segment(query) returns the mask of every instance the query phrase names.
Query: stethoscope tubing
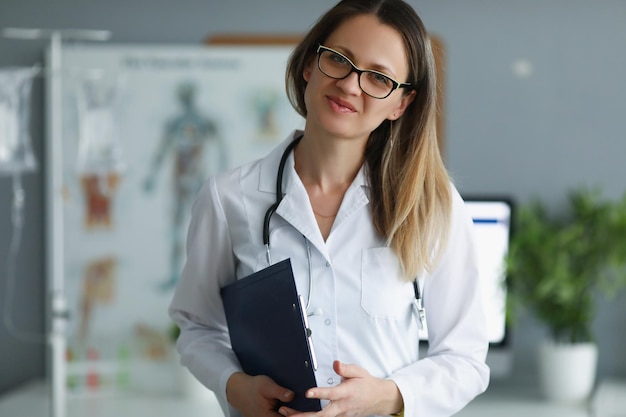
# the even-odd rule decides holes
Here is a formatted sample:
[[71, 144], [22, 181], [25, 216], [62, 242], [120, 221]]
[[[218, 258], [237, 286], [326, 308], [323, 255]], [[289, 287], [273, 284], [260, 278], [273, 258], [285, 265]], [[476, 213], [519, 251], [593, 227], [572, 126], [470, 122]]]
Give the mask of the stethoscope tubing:
[[281, 157], [276, 178], [276, 200], [267, 210], [264, 217], [263, 232], [263, 241], [266, 251], [266, 258], [269, 265], [271, 265], [270, 236], [269, 229], [271, 217], [278, 207], [283, 197], [282, 187], [284, 167], [285, 167], [286, 161], [289, 155], [302, 138], [302, 134], [293, 140], [286, 148]]

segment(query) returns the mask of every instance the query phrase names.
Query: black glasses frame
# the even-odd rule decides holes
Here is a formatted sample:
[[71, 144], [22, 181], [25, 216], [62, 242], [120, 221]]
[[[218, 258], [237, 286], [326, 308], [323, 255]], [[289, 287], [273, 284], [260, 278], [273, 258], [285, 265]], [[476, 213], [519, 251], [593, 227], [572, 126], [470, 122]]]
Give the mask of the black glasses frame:
[[[331, 48], [319, 44], [316, 52], [318, 56], [318, 69], [325, 75], [331, 78], [339, 80], [344, 79], [354, 72], [358, 73], [358, 80], [359, 86], [364, 93], [369, 96], [378, 99], [385, 99], [395, 91], [400, 88], [412, 88], [412, 83], [402, 83], [395, 80], [389, 76], [381, 72], [373, 70], [364, 70], [359, 68], [347, 57], [341, 53]], [[392, 88], [385, 96], [381, 97], [375, 96], [368, 93], [361, 87], [361, 73], [373, 73], [381, 76], [392, 82]], [[342, 77], [337, 77], [327, 74], [321, 67], [321, 56], [323, 51], [327, 51], [338, 55], [347, 61], [351, 67], [350, 71]]]

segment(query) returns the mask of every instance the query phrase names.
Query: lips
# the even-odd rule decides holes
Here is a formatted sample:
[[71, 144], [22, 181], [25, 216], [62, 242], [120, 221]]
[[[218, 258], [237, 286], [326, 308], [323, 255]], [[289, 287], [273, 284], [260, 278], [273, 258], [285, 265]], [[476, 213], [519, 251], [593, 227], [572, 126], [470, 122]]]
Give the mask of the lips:
[[343, 113], [356, 113], [356, 108], [352, 104], [347, 101], [339, 99], [338, 97], [332, 96], [327, 96], [327, 99], [332, 109], [338, 112]]

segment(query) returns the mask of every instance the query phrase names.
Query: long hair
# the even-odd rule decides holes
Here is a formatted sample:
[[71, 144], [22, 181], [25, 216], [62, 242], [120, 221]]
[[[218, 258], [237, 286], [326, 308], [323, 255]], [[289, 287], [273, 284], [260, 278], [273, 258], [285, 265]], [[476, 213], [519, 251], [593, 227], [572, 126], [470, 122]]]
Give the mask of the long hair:
[[286, 71], [286, 87], [289, 100], [299, 114], [306, 118], [307, 112], [304, 100], [306, 82], [303, 77], [303, 70], [315, 57], [318, 44], [324, 44], [327, 37], [345, 21], [356, 16], [366, 14], [376, 16], [380, 22], [397, 30], [402, 36], [409, 64], [408, 81], [414, 86], [415, 96], [401, 117], [393, 123], [386, 119], [370, 135], [364, 152], [370, 188], [371, 211], [374, 227], [398, 256], [402, 265], [405, 279], [412, 280], [419, 274], [433, 269], [447, 243], [451, 213], [451, 204], [450, 180], [438, 149], [436, 126], [436, 98], [437, 90], [434, 60], [427, 32], [421, 20], [413, 8], [402, 0], [342, 0], [319, 19], [291, 54]]

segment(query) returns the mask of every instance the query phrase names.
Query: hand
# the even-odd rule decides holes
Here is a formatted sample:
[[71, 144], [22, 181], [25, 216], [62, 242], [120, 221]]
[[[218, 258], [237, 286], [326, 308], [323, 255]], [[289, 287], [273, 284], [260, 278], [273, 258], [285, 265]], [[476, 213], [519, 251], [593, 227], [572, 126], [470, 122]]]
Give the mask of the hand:
[[246, 417], [262, 417], [267, 416], [280, 417], [276, 410], [279, 402], [288, 402], [292, 400], [294, 396], [293, 392], [277, 384], [270, 378], [266, 376], [251, 376], [241, 372], [236, 372], [228, 379], [226, 387], [226, 395], [229, 403]]
[[338, 386], [330, 388], [323, 388], [319, 387], [308, 390], [306, 394], [307, 398], [316, 398], [330, 401], [321, 411], [312, 413], [301, 413], [286, 406], [280, 407], [279, 412], [284, 416], [313, 417], [361, 417], [375, 415], [387, 415], [399, 412], [403, 406], [402, 397], [396, 385], [393, 381], [373, 377], [364, 369], [356, 365], [346, 364], [334, 360], [333, 367], [336, 373], [341, 376], [343, 380]]

